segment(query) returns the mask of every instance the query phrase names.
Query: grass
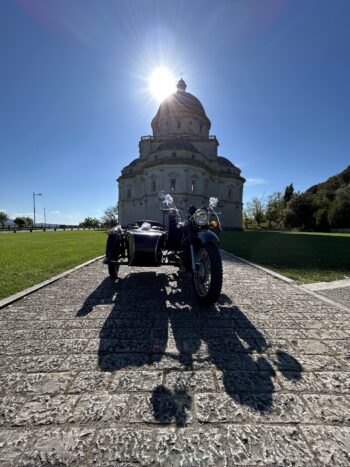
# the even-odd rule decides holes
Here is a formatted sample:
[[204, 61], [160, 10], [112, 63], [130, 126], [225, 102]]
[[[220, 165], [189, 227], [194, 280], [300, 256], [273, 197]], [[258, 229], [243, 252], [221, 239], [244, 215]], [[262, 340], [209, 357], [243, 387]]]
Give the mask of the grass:
[[104, 253], [106, 236], [102, 231], [61, 231], [59, 232], [29, 232], [13, 234], [7, 233], [0, 234], [0, 299], [13, 294], [47, 279]]
[[316, 233], [245, 231], [243, 232], [222, 232], [222, 248], [231, 253], [271, 269], [300, 283], [307, 283], [338, 280], [350, 277], [350, 234]]

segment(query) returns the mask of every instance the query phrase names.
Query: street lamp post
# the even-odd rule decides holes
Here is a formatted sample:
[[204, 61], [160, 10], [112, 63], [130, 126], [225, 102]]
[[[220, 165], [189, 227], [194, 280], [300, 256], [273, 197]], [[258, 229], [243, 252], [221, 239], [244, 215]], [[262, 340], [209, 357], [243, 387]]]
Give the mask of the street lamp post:
[[35, 227], [36, 219], [35, 203], [35, 196], [42, 196], [42, 194], [41, 193], [37, 193], [33, 192], [33, 205], [34, 219], [34, 223], [33, 227]]
[[45, 229], [46, 227], [46, 209], [44, 206], [44, 219]]

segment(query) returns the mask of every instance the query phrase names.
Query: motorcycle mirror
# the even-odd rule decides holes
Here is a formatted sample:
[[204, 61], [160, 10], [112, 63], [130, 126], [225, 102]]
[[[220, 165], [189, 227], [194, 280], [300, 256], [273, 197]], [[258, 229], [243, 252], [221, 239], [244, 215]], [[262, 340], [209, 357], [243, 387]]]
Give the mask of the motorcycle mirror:
[[160, 201], [164, 201], [164, 200], [166, 196], [166, 193], [163, 189], [161, 192], [160, 190], [158, 197]]

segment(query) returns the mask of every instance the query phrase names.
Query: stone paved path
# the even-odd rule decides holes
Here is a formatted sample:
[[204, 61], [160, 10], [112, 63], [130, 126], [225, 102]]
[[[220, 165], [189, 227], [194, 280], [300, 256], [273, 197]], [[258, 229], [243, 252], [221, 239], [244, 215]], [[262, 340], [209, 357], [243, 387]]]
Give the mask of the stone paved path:
[[173, 268], [153, 269], [122, 269], [120, 282], [111, 282], [101, 261], [72, 274], [0, 311], [0, 465], [172, 465], [176, 466], [215, 465], [350, 465], [350, 326], [349, 313], [318, 300], [297, 287], [285, 283], [245, 264], [235, 262], [226, 257], [223, 294], [217, 306], [202, 310], [196, 303], [189, 287]]

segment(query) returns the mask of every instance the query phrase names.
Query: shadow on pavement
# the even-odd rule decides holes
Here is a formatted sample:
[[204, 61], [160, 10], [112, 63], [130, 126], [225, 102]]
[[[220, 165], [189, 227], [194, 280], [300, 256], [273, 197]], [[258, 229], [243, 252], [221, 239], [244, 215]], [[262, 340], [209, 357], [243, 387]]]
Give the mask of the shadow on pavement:
[[[273, 381], [274, 370], [267, 356], [268, 343], [263, 335], [239, 308], [233, 305], [230, 298], [222, 294], [217, 305], [208, 307], [200, 306], [195, 299], [189, 276], [178, 274], [165, 274], [153, 272], [132, 273], [114, 283], [107, 277], [85, 301], [77, 316], [83, 317], [94, 311], [94, 306], [113, 303], [113, 307], [100, 332], [100, 342], [98, 352], [98, 362], [101, 370], [110, 372], [116, 370], [157, 364], [165, 358], [174, 363], [166, 368], [183, 369], [206, 369], [212, 365], [222, 373], [222, 384], [227, 394], [238, 403], [247, 405], [262, 413], [271, 410], [274, 390]], [[160, 384], [153, 391], [151, 400], [155, 419], [160, 422], [167, 423], [173, 420], [179, 426], [186, 424], [186, 411], [190, 409], [193, 400], [185, 387], [176, 387], [173, 391]], [[287, 353], [280, 351], [275, 353], [278, 360], [275, 365], [283, 372], [284, 363], [293, 362], [293, 372], [286, 372], [289, 378], [299, 379], [303, 368], [297, 360]], [[172, 345], [171, 351], [167, 351], [168, 343]], [[257, 403], [256, 395], [260, 395]]]

